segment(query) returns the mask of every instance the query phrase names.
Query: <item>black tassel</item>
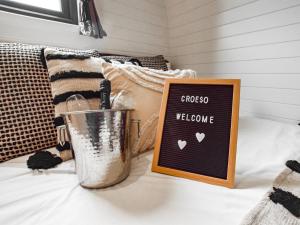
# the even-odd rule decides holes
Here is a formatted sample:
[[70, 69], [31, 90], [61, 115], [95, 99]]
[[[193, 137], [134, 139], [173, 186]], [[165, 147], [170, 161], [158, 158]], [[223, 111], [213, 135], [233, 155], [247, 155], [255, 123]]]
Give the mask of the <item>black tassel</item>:
[[39, 151], [34, 154], [35, 155], [30, 156], [28, 160], [27, 159], [27, 164], [28, 168], [33, 169], [47, 169], [52, 168], [61, 163], [62, 163], [62, 159], [58, 156], [47, 151]]
[[71, 147], [69, 142], [65, 142], [63, 145], [59, 144], [56, 145], [56, 149], [60, 152], [66, 150], [70, 150]]

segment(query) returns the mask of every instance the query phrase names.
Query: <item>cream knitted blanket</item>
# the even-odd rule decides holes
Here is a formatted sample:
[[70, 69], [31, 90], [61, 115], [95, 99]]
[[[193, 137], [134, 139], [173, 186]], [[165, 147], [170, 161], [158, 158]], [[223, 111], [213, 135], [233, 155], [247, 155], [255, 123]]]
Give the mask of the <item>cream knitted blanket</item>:
[[102, 65], [104, 77], [111, 81], [111, 95], [113, 100], [112, 107], [115, 108], [126, 108], [135, 109], [131, 113], [131, 118], [135, 121], [139, 121], [139, 124], [132, 123], [130, 129], [131, 134], [130, 137], [131, 149], [134, 156], [146, 151], [153, 149], [154, 145], [162, 96], [165, 80], [168, 78], [198, 78], [197, 73], [192, 70], [173, 70], [165, 71], [157, 70], [136, 66], [124, 64], [111, 64], [103, 61]]
[[261, 202], [248, 214], [244, 220], [241, 225], [300, 225], [300, 164], [296, 161], [288, 161], [286, 164], [287, 168], [276, 178], [274, 182], [273, 187], [265, 196]]

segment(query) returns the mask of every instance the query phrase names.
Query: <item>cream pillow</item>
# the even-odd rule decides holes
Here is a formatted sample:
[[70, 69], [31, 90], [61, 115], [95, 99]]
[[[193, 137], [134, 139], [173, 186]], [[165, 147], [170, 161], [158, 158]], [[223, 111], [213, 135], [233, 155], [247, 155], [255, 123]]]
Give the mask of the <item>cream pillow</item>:
[[138, 129], [136, 124], [132, 122], [131, 129], [131, 147], [134, 155], [152, 149], [154, 145], [156, 131], [159, 114], [164, 82], [166, 78], [196, 78], [196, 72], [191, 70], [184, 70], [164, 71], [123, 64], [118, 65], [114, 65], [104, 62], [102, 65], [102, 70], [105, 78], [110, 80], [112, 85], [112, 95], [115, 96], [113, 107], [123, 106], [127, 108], [133, 108], [132, 116], [131, 118], [135, 120], [140, 120], [140, 137], [138, 137]]

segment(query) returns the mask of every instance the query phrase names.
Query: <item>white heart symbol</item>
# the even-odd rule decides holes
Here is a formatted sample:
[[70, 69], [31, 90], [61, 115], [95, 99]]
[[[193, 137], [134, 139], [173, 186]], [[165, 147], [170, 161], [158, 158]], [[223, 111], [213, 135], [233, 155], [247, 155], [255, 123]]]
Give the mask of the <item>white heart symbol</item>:
[[181, 150], [186, 146], [187, 142], [186, 141], [178, 140], [178, 145]]
[[196, 137], [199, 143], [202, 142], [205, 137], [205, 135], [206, 134], [202, 133], [197, 132], [196, 135]]

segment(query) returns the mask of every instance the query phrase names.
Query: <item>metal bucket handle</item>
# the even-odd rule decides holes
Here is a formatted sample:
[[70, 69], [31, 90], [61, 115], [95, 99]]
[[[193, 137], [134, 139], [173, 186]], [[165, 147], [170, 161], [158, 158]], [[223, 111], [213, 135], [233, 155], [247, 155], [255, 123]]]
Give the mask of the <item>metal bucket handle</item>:
[[132, 118], [131, 123], [136, 123], [137, 127], [137, 136], [139, 139], [141, 135], [140, 128], [140, 124], [141, 120], [137, 119], [133, 119]]

